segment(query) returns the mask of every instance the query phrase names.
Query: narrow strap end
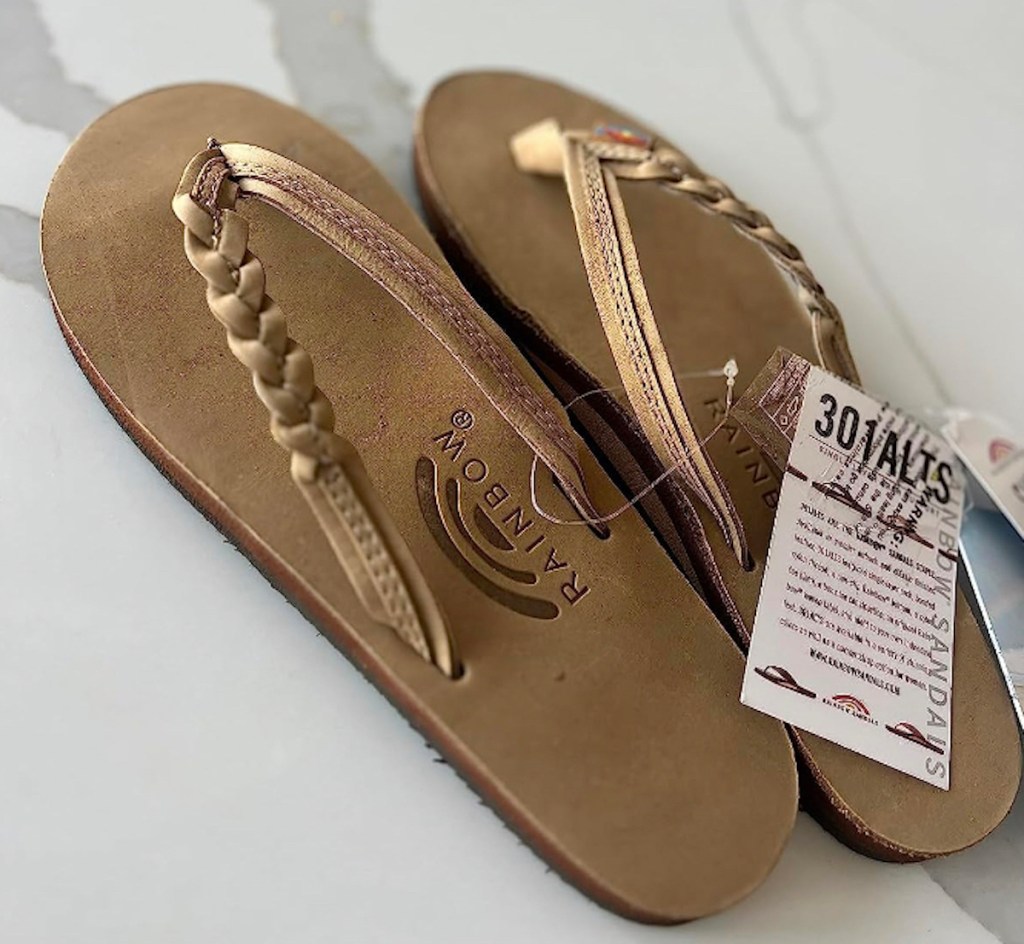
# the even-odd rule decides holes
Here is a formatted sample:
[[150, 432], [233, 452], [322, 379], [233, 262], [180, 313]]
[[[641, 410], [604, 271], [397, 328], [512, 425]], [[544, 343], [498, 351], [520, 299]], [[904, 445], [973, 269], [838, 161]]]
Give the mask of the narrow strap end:
[[353, 589], [370, 617], [393, 632], [425, 661], [433, 665], [449, 678], [458, 678], [463, 672], [454, 637], [446, 615], [431, 591], [414, 558], [386, 511], [353, 447], [341, 438], [331, 434], [347, 461], [313, 469], [301, 458], [292, 462], [293, 478], [317, 519]]
[[549, 176], [561, 176], [563, 172], [563, 135], [561, 127], [555, 119], [547, 119], [528, 127], [513, 136], [510, 140], [510, 149], [516, 166], [521, 172]]
[[205, 148], [194, 155], [185, 168], [176, 191], [176, 197], [196, 194], [210, 173], [209, 164], [214, 161], [224, 162], [224, 156], [218, 144], [217, 146]]
[[556, 483], [563, 492], [567, 499], [581, 517], [598, 537], [603, 540], [610, 536], [611, 530], [605, 519], [593, 504], [588, 493], [581, 472], [577, 481], [555, 478]]
[[172, 201], [172, 209], [178, 219], [206, 245], [211, 245], [221, 207], [233, 205], [238, 189], [230, 178], [226, 158], [212, 137], [207, 143], [214, 142], [215, 146], [202, 150], [194, 156], [186, 167]]

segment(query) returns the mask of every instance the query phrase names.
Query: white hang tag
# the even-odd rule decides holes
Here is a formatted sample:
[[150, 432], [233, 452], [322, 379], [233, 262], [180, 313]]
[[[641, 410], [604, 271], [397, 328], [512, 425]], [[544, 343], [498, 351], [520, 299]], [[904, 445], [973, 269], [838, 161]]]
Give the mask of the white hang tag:
[[961, 532], [961, 551], [965, 569], [994, 649], [1007, 678], [1020, 725], [1024, 728], [1024, 713], [1020, 704], [1024, 696], [1024, 453], [1005, 426], [990, 418], [958, 410], [941, 430], [967, 468], [970, 477], [969, 494], [974, 500]]
[[974, 478], [1024, 541], [1024, 449], [1016, 444], [1002, 425], [984, 416], [964, 412], [957, 415], [944, 426], [942, 432]]
[[[945, 790], [949, 788], [953, 633], [958, 540], [965, 493], [949, 445], [922, 425], [823, 370], [807, 365], [805, 390], [788, 457], [756, 615], [741, 697], [744, 703]], [[803, 362], [795, 357], [785, 367], [790, 375]]]

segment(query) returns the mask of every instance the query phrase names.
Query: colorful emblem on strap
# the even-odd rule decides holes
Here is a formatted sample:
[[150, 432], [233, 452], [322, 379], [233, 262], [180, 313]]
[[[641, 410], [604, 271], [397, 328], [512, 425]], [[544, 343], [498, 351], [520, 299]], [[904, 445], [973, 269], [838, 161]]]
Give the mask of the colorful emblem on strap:
[[596, 126], [594, 132], [595, 136], [615, 143], [647, 149], [651, 148], [653, 144], [653, 137], [621, 126], [606, 124]]

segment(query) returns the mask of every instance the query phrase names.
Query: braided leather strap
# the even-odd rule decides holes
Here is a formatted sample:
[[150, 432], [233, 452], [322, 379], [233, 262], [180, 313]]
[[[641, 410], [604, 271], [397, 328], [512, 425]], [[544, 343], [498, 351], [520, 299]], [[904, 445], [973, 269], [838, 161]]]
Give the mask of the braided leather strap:
[[564, 133], [550, 120], [526, 130], [512, 140], [513, 154], [520, 168], [531, 172], [564, 174], [583, 259], [595, 304], [626, 394], [640, 426], [664, 467], [680, 475], [694, 496], [709, 510], [740, 563], [747, 567], [750, 559], [743, 525], [720, 476], [711, 461], [682, 398], [646, 290], [627, 215], [617, 182], [619, 166], [636, 173], [638, 148], [623, 142], [570, 132]]
[[798, 248], [780, 233], [766, 214], [737, 197], [725, 183], [703, 171], [688, 155], [649, 136], [624, 129], [605, 128], [594, 131], [563, 131], [554, 120], [549, 119], [525, 129], [511, 140], [512, 151], [519, 167], [528, 172], [558, 176], [564, 172], [564, 139], [584, 142], [610, 171], [619, 178], [656, 181], [673, 192], [686, 196], [707, 212], [726, 218], [737, 232], [761, 246], [780, 270], [796, 284], [799, 299], [810, 314], [817, 352], [824, 367], [856, 383], [859, 375], [848, 348], [840, 313], [812, 272]]
[[[676, 149], [659, 146], [652, 153], [653, 166], [664, 168], [669, 177], [663, 178], [666, 188], [687, 196], [708, 212], [726, 218], [737, 232], [761, 246], [778, 268], [796, 284], [799, 298], [811, 317], [816, 348], [820, 361], [834, 372], [853, 381], [857, 381], [857, 371], [845, 342], [845, 334], [838, 310], [814, 275], [798, 248], [780, 233], [766, 214], [740, 199], [720, 180], [705, 173], [684, 154]], [[828, 323], [831, 334], [827, 340], [823, 335], [822, 318]]]
[[710, 509], [741, 563], [748, 559], [742, 525], [723, 484], [694, 429], [677, 386], [647, 296], [617, 179], [651, 180], [694, 201], [707, 212], [724, 217], [738, 233], [760, 245], [779, 269], [796, 285], [798, 298], [809, 313], [817, 354], [825, 367], [856, 382], [857, 374], [845, 340], [841, 317], [796, 247], [780, 234], [766, 215], [738, 199], [724, 183], [708, 175], [679, 150], [661, 145], [648, 136], [624, 129], [604, 127], [594, 131], [564, 131], [550, 118], [514, 135], [510, 148], [520, 170], [565, 178], [575, 218], [582, 254], [603, 326], [637, 418], [667, 468], [679, 468], [693, 492]]
[[557, 399], [547, 389], [532, 386], [525, 376], [523, 356], [507, 337], [494, 328], [488, 330], [486, 317], [453, 274], [351, 196], [295, 162], [261, 148], [243, 144], [223, 144], [219, 150], [231, 169], [231, 178], [245, 197], [260, 200], [284, 213], [338, 251], [381, 286], [438, 341], [518, 435], [551, 471], [567, 499], [596, 532], [608, 533], [589, 498], [577, 451], [579, 444]]
[[375, 494], [353, 446], [335, 432], [333, 407], [315, 383], [311, 356], [288, 335], [284, 313], [266, 292], [263, 263], [248, 250], [248, 222], [233, 209], [239, 191], [221, 149], [212, 147], [192, 160], [173, 201], [173, 210], [184, 226], [184, 245], [188, 260], [206, 281], [209, 309], [226, 330], [227, 343], [234, 356], [251, 372], [255, 390], [270, 413], [272, 437], [291, 454], [291, 476], [309, 504], [358, 596], [372, 617], [392, 629], [407, 645], [451, 677], [460, 672], [454, 644], [443, 616], [405, 546]]

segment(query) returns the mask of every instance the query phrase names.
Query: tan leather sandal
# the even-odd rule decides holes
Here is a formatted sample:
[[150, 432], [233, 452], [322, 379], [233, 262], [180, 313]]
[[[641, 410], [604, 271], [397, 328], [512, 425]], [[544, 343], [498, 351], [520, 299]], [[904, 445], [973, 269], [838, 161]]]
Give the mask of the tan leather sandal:
[[[512, 827], [571, 882], [611, 910], [649, 922], [678, 922], [722, 909], [757, 887], [779, 856], [794, 823], [798, 786], [792, 750], [782, 726], [738, 704], [743, 656], [633, 511], [607, 525], [583, 523], [624, 500], [573, 431], [562, 409], [515, 348], [463, 290], [415, 214], [372, 166], [346, 142], [302, 113], [240, 88], [199, 84], [157, 91], [128, 102], [101, 117], [75, 141], [52, 181], [41, 224], [44, 266], [59, 323], [79, 364], [116, 419], [175, 486], [368, 676]], [[539, 504], [566, 524], [542, 519], [531, 504], [531, 477]]]
[[[613, 475], [634, 496], [671, 469], [678, 469], [640, 503], [646, 518], [680, 567], [689, 574], [742, 646], [749, 640], [780, 485], [776, 474], [744, 430], [730, 418], [705, 446], [701, 444], [727, 413], [722, 379], [700, 375], [735, 358], [743, 378], [736, 395], [782, 346], [854, 382], [857, 376], [839, 316], [798, 251], [757, 211], [629, 116], [556, 83], [507, 73], [473, 73], [450, 77], [433, 90], [419, 117], [414, 153], [421, 193], [437, 237], [461, 276], [543, 375]], [[802, 802], [839, 838], [861, 852], [892, 861], [918, 860], [959, 850], [981, 839], [1004, 818], [1019, 788], [1021, 746], [1008, 693], [982, 633], [962, 598], [957, 612], [952, 733], [952, 789], [947, 793], [803, 731], [792, 732], [802, 766]]]

